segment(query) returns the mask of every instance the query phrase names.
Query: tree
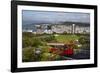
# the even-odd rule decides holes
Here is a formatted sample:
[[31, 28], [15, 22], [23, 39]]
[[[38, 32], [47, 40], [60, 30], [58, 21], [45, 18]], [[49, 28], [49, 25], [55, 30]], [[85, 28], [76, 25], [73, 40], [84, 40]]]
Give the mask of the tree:
[[83, 36], [79, 38], [79, 41], [81, 44], [85, 44], [86, 42], [87, 37]]
[[65, 32], [64, 30], [63, 34], [67, 34], [66, 30]]
[[22, 47], [25, 48], [23, 47], [28, 47], [32, 45], [32, 42], [30, 38], [28, 37], [23, 37], [22, 40]]
[[34, 47], [43, 46], [45, 43], [40, 40], [42, 39], [38, 38], [34, 37], [36, 38], [32, 38], [31, 42], [32, 40], [32, 46]]
[[56, 41], [55, 36], [51, 35], [46, 37], [43, 39], [47, 42], [49, 42]]
[[47, 28], [47, 30], [51, 30], [51, 25], [48, 25]]
[[22, 58], [23, 62], [30, 62], [34, 61], [34, 53], [33, 48], [24, 48], [22, 54], [23, 57]]

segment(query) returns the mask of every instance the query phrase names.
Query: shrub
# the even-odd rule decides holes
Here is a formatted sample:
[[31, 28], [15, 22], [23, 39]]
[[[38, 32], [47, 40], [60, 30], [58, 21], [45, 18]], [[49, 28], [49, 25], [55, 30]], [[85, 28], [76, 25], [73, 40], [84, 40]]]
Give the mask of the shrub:
[[22, 47], [25, 48], [23, 47], [28, 47], [32, 45], [32, 43], [31, 39], [27, 37], [23, 37], [22, 40]]
[[23, 48], [22, 55], [23, 56], [22, 59], [23, 62], [29, 62], [34, 61], [34, 53], [32, 48]]
[[35, 47], [41, 46], [45, 44], [40, 40], [42, 39], [36, 38], [32, 38], [32, 46]]
[[43, 39], [47, 42], [49, 42], [56, 41], [55, 36], [51, 35], [46, 37]]
[[79, 38], [79, 42], [82, 44], [90, 43], [90, 37], [88, 36], [82, 36]]

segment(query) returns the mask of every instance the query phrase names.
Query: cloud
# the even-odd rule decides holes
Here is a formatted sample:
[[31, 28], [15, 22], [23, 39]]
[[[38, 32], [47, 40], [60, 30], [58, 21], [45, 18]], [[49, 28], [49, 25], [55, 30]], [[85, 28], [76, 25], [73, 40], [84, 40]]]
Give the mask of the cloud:
[[42, 22], [46, 23], [45, 22], [53, 23], [66, 22], [64, 21], [73, 22], [79, 22], [90, 23], [90, 14], [88, 13], [83, 13], [69, 12], [57, 12], [45, 11], [41, 11], [27, 10], [23, 10], [22, 13], [22, 20], [24, 25], [25, 23], [25, 22], [30, 24], [33, 23], [42, 23], [40, 22], [44, 23]]

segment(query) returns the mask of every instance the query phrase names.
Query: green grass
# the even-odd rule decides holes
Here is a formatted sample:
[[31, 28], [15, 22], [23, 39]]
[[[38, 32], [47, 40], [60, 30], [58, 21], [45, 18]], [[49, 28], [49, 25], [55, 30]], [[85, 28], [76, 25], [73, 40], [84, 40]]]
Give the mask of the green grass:
[[[68, 42], [76, 40], [80, 38], [80, 35], [67, 34], [62, 34], [64, 35], [60, 34], [57, 34], [57, 37], [56, 35], [55, 37], [56, 34], [50, 34], [53, 35], [54, 35], [54, 36], [57, 41], [57, 42], [64, 43], [68, 43]], [[50, 36], [50, 35], [44, 35], [40, 36], [37, 36], [37, 38], [42, 38]]]
[[75, 40], [79, 39], [80, 36], [74, 35], [57, 35], [59, 36], [55, 36], [55, 37], [58, 42], [65, 43], [69, 43], [67, 42]]

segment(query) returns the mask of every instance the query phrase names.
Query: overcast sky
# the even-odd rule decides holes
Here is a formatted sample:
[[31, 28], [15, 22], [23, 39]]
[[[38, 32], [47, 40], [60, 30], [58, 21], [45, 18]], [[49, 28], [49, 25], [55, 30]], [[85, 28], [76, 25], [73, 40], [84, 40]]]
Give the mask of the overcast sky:
[[68, 12], [55, 12], [47, 11], [49, 12], [44, 11], [40, 11], [28, 10], [23, 10], [22, 13], [22, 19], [23, 25], [28, 24], [44, 23], [53, 23], [66, 22], [66, 21], [71, 22], [69, 21], [74, 22], [79, 22], [86, 23], [90, 23], [90, 14], [88, 13], [82, 13]]

